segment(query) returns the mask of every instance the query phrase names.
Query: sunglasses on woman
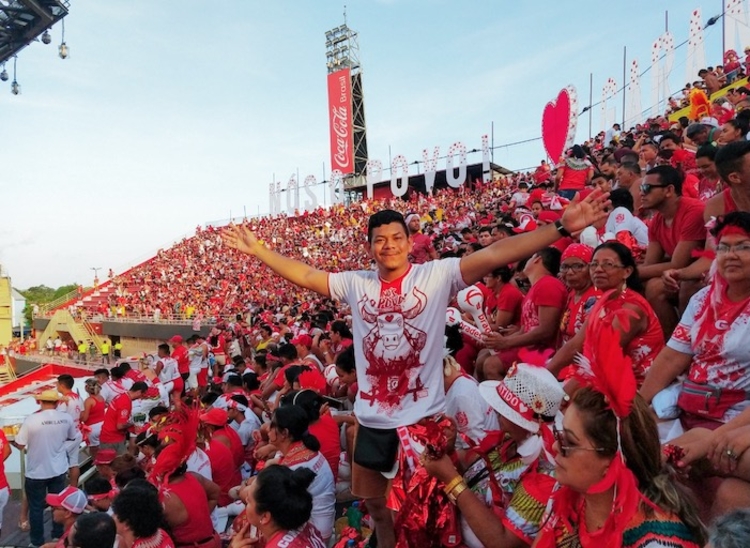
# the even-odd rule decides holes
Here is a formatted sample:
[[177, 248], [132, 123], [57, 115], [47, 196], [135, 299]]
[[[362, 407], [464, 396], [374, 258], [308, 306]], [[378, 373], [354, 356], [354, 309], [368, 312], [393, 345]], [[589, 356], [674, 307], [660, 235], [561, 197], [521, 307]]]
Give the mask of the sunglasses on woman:
[[567, 441], [564, 431], [554, 428], [553, 430], [555, 439], [558, 445], [560, 454], [564, 457], [568, 457], [570, 452], [579, 450], [599, 452], [602, 452], [606, 449], [599, 447], [591, 447], [571, 446]]

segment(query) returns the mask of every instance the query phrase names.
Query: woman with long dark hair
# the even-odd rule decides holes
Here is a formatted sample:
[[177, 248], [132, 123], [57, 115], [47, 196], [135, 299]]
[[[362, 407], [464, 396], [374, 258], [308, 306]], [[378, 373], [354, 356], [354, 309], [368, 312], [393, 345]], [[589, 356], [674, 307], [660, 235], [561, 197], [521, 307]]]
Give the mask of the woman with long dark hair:
[[309, 431], [309, 416], [302, 407], [295, 405], [281, 406], [276, 410], [270, 424], [269, 441], [282, 454], [277, 463], [293, 469], [307, 468], [315, 472], [316, 476], [308, 489], [313, 498], [313, 506], [311, 520], [326, 542], [332, 536], [335, 514], [335, 484], [332, 471], [326, 459], [320, 451], [320, 443]]
[[310, 521], [313, 508], [313, 498], [308, 491], [316, 475], [310, 470], [305, 468], [291, 469], [285, 466], [271, 465], [264, 468], [245, 491], [246, 515], [247, 522], [232, 539], [229, 548], [251, 548], [262, 545], [266, 548], [325, 548], [326, 544]]

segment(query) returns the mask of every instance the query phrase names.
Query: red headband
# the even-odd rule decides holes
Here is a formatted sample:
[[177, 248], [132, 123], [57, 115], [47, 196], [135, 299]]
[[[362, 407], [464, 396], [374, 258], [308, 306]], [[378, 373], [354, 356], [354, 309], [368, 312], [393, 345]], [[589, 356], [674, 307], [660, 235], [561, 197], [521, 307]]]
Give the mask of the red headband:
[[742, 228], [738, 226], [734, 225], [726, 225], [718, 234], [717, 239], [720, 239], [725, 236], [733, 235], [744, 236], [750, 239], [750, 234]]
[[578, 258], [587, 264], [591, 262], [593, 255], [593, 250], [589, 245], [574, 243], [567, 246], [561, 257], [561, 262], [569, 258]]

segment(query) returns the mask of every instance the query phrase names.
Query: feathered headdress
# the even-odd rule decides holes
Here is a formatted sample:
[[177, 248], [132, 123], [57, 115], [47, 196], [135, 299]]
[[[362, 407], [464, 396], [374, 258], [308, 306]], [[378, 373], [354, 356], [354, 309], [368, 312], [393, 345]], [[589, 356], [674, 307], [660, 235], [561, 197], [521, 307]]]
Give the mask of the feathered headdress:
[[154, 466], [148, 479], [161, 490], [168, 482], [170, 477], [190, 456], [195, 450], [199, 424], [199, 410], [195, 407], [183, 406], [179, 409], [169, 414], [158, 432], [158, 438], [165, 447], [161, 451], [156, 459]]
[[711, 105], [707, 94], [702, 90], [698, 88], [693, 88], [689, 95], [690, 109], [690, 120], [699, 120], [704, 117], [710, 116], [710, 111]]
[[589, 386], [603, 395], [610, 408], [619, 420], [629, 415], [637, 389], [637, 385], [631, 358], [623, 353], [620, 341], [620, 333], [612, 325], [616, 318], [622, 326], [627, 326], [635, 315], [633, 311], [624, 308], [602, 315], [603, 306], [614, 293], [613, 289], [602, 296], [590, 312], [586, 329], [583, 350], [575, 359], [576, 369], [574, 376], [582, 385]]
[[[581, 384], [601, 393], [616, 418], [618, 449], [603, 478], [586, 491], [590, 494], [602, 493], [614, 488], [613, 510], [603, 527], [595, 535], [585, 529], [585, 521], [579, 514], [580, 495], [568, 487], [561, 488], [555, 495], [555, 513], [572, 528], [577, 529], [581, 546], [588, 547], [598, 545], [618, 548], [622, 546], [624, 531], [638, 510], [641, 500], [646, 500], [640, 492], [635, 474], [627, 467], [621, 444], [621, 421], [630, 414], [637, 387], [631, 359], [623, 353], [619, 333], [612, 324], [616, 318], [621, 326], [628, 326], [634, 312], [624, 309], [602, 314], [603, 307], [614, 291], [610, 291], [601, 298], [590, 312], [585, 334], [583, 353], [575, 359], [576, 371], [574, 376]], [[552, 547], [555, 535], [543, 534], [538, 545], [543, 548]]]

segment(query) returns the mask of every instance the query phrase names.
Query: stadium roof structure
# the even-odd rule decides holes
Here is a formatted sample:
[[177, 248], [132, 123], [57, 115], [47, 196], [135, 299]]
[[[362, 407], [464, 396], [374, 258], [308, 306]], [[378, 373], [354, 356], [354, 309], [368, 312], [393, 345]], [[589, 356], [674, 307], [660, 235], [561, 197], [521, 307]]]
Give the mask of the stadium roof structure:
[[65, 17], [69, 10], [69, 0], [0, 0], [0, 63], [7, 61], [32, 42], [46, 30]]

